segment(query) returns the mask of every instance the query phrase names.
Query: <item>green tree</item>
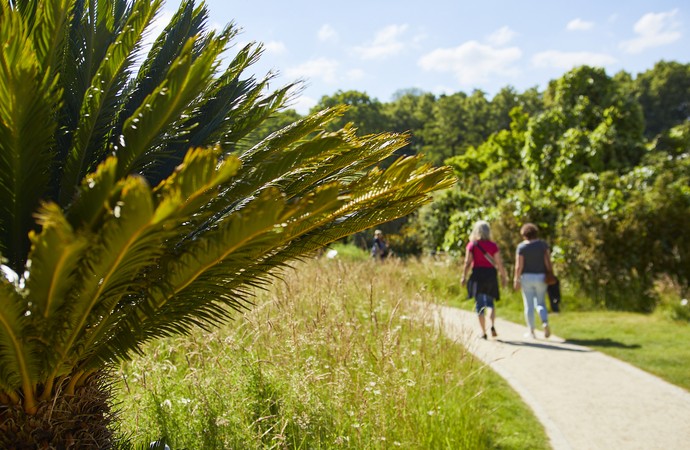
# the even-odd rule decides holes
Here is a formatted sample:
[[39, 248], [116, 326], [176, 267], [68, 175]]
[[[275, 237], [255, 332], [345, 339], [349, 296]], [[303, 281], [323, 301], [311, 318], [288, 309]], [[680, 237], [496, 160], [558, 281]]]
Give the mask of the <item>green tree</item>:
[[435, 100], [434, 94], [426, 93], [416, 90], [398, 91], [394, 96], [393, 101], [384, 105], [384, 112], [391, 131], [403, 133], [410, 133], [410, 144], [402, 149], [406, 155], [422, 154], [425, 143], [421, 131], [432, 119]]
[[383, 132], [389, 129], [383, 110], [383, 105], [376, 99], [370, 98], [366, 93], [357, 91], [342, 91], [340, 90], [331, 96], [323, 96], [318, 103], [311, 111], [314, 112], [327, 108], [331, 108], [340, 105], [347, 105], [348, 109], [341, 117], [333, 121], [329, 126], [329, 130], [336, 130], [341, 128], [347, 124], [351, 124], [358, 129], [360, 133], [365, 135], [379, 133]]
[[462, 92], [438, 98], [434, 104], [432, 120], [425, 124], [424, 128], [420, 131], [425, 143], [423, 151], [427, 158], [436, 164], [441, 164], [446, 159], [453, 156], [462, 155], [471, 146], [477, 146], [487, 138], [493, 130], [489, 130], [488, 125], [490, 118], [490, 106], [483, 92], [476, 91], [470, 96]]
[[630, 97], [601, 69], [582, 66], [567, 73], [562, 77], [551, 82], [544, 96], [546, 110], [529, 121], [523, 157], [524, 162], [531, 175], [532, 183], [535, 189], [557, 188], [562, 185], [573, 186], [580, 174], [591, 172], [595, 173], [612, 170], [623, 173], [639, 163], [644, 153], [642, 132], [644, 124], [640, 105]]
[[491, 117], [489, 124], [489, 131], [496, 132], [502, 130], [509, 129], [512, 121], [511, 112], [518, 107], [524, 112], [530, 116], [535, 115], [543, 110], [543, 105], [541, 95], [536, 88], [531, 88], [523, 93], [518, 93], [514, 88], [509, 86], [502, 89], [494, 96], [490, 103]]
[[645, 134], [648, 138], [652, 138], [663, 131], [688, 121], [690, 117], [690, 64], [683, 64], [676, 62], [659, 61], [653, 68], [638, 75], [634, 82], [637, 99], [642, 106], [645, 119]]
[[108, 368], [141, 350], [146, 341], [220, 323], [248, 305], [253, 288], [271, 282], [274, 270], [343, 236], [408, 213], [426, 201], [431, 191], [452, 185], [449, 171], [419, 164], [419, 158], [400, 159], [385, 171], [371, 167], [405, 144], [403, 136], [387, 134], [358, 138], [350, 127], [329, 132], [323, 130], [344, 111], [333, 107], [296, 121], [244, 151], [240, 142], [285, 104], [291, 85], [269, 94], [266, 79], [242, 78], [242, 73], [260, 55], [260, 48], [248, 44], [221, 70], [219, 58], [237, 32], [231, 25], [216, 33], [204, 30], [209, 18], [205, 6], [185, 0], [136, 70], [143, 34], [161, 8], [160, 0], [28, 0], [0, 3], [0, 179], [0, 249], [3, 259], [0, 281], [0, 448], [112, 448], [114, 441]]
[[[527, 127], [528, 115], [523, 112], [521, 107], [516, 107], [510, 112], [511, 122], [508, 129], [503, 129], [494, 133], [478, 147], [470, 147], [465, 154], [448, 159], [444, 162], [452, 167], [459, 178], [466, 182], [475, 179], [480, 182], [495, 182], [493, 184], [501, 184], [508, 180], [503, 177], [511, 173], [522, 169], [521, 154], [525, 144], [525, 138]], [[512, 189], [517, 188], [513, 184], [509, 184]]]
[[656, 157], [660, 156], [664, 158], [677, 159], [686, 159], [690, 153], [690, 120], [664, 131], [658, 135], [650, 144], [650, 153], [652, 157]]

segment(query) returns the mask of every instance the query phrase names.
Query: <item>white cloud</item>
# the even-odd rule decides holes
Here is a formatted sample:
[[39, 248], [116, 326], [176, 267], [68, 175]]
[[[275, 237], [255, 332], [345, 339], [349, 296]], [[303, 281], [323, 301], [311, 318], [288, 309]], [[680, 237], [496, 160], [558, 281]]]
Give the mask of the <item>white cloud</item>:
[[318, 102], [317, 100], [311, 97], [305, 96], [299, 96], [294, 99], [288, 106], [293, 109], [300, 114], [305, 115], [309, 112], [311, 108], [315, 106]]
[[501, 46], [506, 44], [512, 40], [517, 34], [516, 32], [511, 29], [507, 26], [504, 26], [493, 33], [487, 37], [487, 41], [491, 44], [497, 46]]
[[346, 72], [346, 79], [350, 81], [355, 81], [360, 80], [364, 78], [366, 74], [365, 73], [362, 69], [352, 69]]
[[453, 72], [462, 85], [484, 81], [491, 75], [516, 75], [519, 71], [511, 64], [522, 57], [522, 52], [518, 47], [496, 48], [473, 41], [469, 41], [457, 47], [453, 48], [437, 49], [419, 58], [418, 65], [425, 70], [441, 72]]
[[625, 41], [620, 44], [621, 48], [628, 53], [639, 53], [647, 49], [666, 45], [677, 41], [681, 36], [681, 32], [677, 30], [680, 24], [675, 18], [679, 10], [675, 9], [671, 11], [659, 13], [650, 13], [646, 14], [635, 23], [634, 28], [637, 37], [633, 39]]
[[407, 25], [390, 25], [377, 32], [373, 41], [363, 46], [358, 46], [353, 49], [362, 59], [376, 59], [394, 55], [400, 53], [405, 47], [404, 43], [398, 39], [404, 34], [408, 27]]
[[417, 46], [421, 45], [424, 41], [428, 39], [428, 35], [427, 34], [422, 32], [416, 35], [412, 38], [412, 43], [416, 46]]
[[575, 18], [577, 19], [572, 20], [567, 24], [566, 29], [569, 31], [587, 31], [593, 28], [594, 23], [589, 21], [585, 21], [579, 18]]
[[595, 67], [604, 67], [614, 64], [618, 61], [610, 55], [604, 53], [584, 52], [567, 52], [551, 50], [535, 54], [532, 58], [532, 63], [537, 67], [555, 68], [568, 70], [574, 67], [582, 65], [587, 65]]
[[266, 54], [272, 54], [276, 55], [285, 54], [287, 50], [286, 46], [283, 42], [275, 41], [264, 42], [263, 47]]
[[318, 58], [306, 62], [300, 65], [291, 67], [285, 70], [285, 75], [289, 78], [308, 78], [306, 79], [318, 78], [327, 83], [333, 83], [337, 81], [337, 70], [339, 66], [338, 62], [334, 60], [325, 58]]
[[318, 39], [323, 42], [335, 40], [339, 37], [336, 31], [332, 26], [328, 24], [324, 24], [318, 31]]

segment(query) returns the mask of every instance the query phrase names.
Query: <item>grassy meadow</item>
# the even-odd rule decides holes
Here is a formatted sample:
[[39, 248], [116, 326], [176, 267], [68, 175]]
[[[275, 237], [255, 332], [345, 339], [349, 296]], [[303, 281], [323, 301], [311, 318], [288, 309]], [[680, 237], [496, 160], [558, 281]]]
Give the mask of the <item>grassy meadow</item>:
[[[424, 303], [443, 303], [465, 309], [473, 308], [459, 282], [459, 263], [450, 259], [392, 260], [376, 264], [367, 254], [350, 247], [337, 247], [338, 257], [330, 259], [326, 255], [298, 264], [265, 291], [258, 291], [254, 307], [224, 327], [207, 332], [199, 329], [190, 335], [150, 343], [144, 356], [120, 367], [122, 432], [133, 442], [147, 442], [165, 435], [172, 450], [187, 449], [546, 449], [550, 446], [539, 422], [502, 379], [476, 361], [463, 347], [438, 332]], [[593, 310], [586, 300], [575, 296], [564, 286], [563, 312], [550, 318], [554, 333], [570, 341], [591, 347], [629, 362], [690, 391], [690, 349], [690, 325], [687, 320], [672, 320], [680, 316], [676, 299], [667, 300], [674, 305], [651, 315]], [[506, 288], [497, 307], [499, 317], [523, 324], [522, 301], [519, 295]]]
[[460, 289], [448, 279], [457, 271], [452, 263], [430, 261], [425, 263], [390, 261], [378, 264], [362, 255], [343, 248], [337, 258], [322, 257], [301, 263], [257, 296], [254, 308], [224, 327], [207, 332], [198, 329], [189, 336], [161, 340], [149, 344], [145, 355], [121, 366], [119, 373], [120, 409], [123, 435], [132, 442], [145, 443], [164, 435], [172, 450], [187, 449], [537, 449], [551, 448], [540, 424], [504, 381], [472, 357], [461, 345], [446, 338], [437, 328], [423, 303], [460, 298]]

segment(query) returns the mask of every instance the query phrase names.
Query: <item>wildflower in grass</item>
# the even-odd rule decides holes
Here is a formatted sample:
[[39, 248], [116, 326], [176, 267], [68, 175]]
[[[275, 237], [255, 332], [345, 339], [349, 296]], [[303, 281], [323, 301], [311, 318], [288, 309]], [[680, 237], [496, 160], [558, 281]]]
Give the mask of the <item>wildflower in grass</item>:
[[230, 424], [230, 421], [224, 416], [220, 416], [222, 417], [217, 417], [215, 421], [216, 426], [223, 427], [221, 426], [226, 426]]
[[680, 302], [681, 306], [687, 306], [688, 304], [688, 299], [682, 299]]

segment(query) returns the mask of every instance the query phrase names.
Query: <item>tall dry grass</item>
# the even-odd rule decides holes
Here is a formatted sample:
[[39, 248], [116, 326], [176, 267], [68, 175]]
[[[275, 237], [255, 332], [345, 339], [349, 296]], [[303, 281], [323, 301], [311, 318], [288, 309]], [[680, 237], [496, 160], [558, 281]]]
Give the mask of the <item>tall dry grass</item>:
[[[171, 338], [150, 344], [146, 354], [121, 367], [123, 433], [136, 442], [165, 435], [172, 449], [323, 449], [340, 448], [363, 449], [421, 449], [546, 448], [545, 439], [537, 424], [534, 431], [525, 431], [520, 423], [504, 425], [493, 420], [492, 408], [499, 408], [484, 391], [501, 392], [500, 401], [504, 403], [506, 386], [468, 354], [464, 348], [439, 333], [424, 303], [433, 303], [445, 287], [437, 284], [455, 270], [440, 263], [403, 263], [329, 259], [325, 257], [305, 262], [286, 272], [268, 291], [257, 292], [256, 306], [228, 326], [209, 332], [198, 330], [187, 337]], [[513, 396], [506, 406], [527, 417], [531, 415]]]

